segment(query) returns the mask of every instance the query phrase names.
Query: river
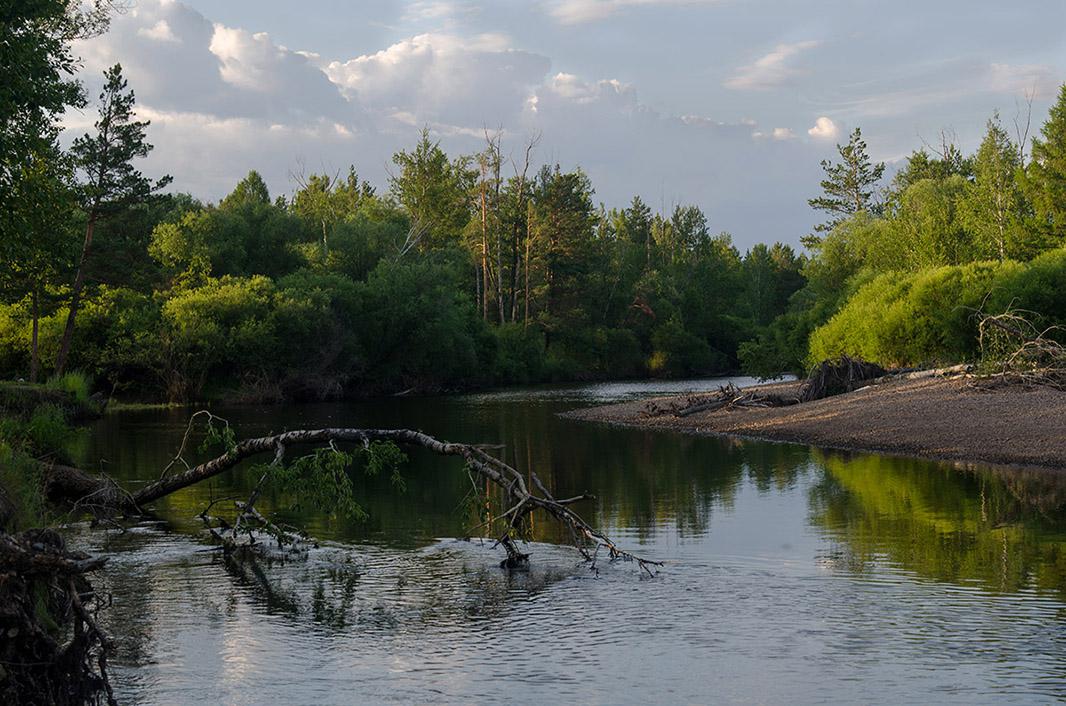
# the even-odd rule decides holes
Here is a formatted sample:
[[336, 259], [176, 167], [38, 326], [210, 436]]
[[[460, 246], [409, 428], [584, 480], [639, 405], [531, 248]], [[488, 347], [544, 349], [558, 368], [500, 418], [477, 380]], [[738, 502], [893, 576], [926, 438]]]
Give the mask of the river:
[[[112, 557], [96, 584], [114, 597], [102, 620], [118, 641], [111, 669], [120, 702], [143, 704], [338, 704], [387, 702], [642, 703], [1046, 703], [1066, 699], [1066, 477], [1054, 473], [1010, 472], [784, 445], [608, 427], [559, 419], [557, 412], [649, 394], [716, 387], [722, 380], [542, 388], [431, 398], [217, 410], [242, 436], [309, 426], [413, 427], [448, 440], [502, 445], [507, 461], [535, 469], [557, 496], [596, 494], [577, 510], [627, 548], [667, 563], [654, 579], [642, 578], [634, 564], [600, 562], [591, 573], [549, 520], [536, 519], [530, 571], [511, 573], [497, 567], [503, 553], [477, 538], [466, 540], [468, 480], [456, 461], [412, 451], [402, 492], [386, 478], [358, 476], [356, 492], [370, 519], [332, 518], [267, 492], [259, 506], [324, 540], [306, 558], [234, 564], [210, 549], [196, 515], [211, 499], [247, 495], [256, 480], [239, 470], [166, 499], [155, 506], [160, 519], [125, 531], [78, 528], [75, 543]], [[83, 433], [76, 452], [83, 464], [107, 469], [133, 486], [156, 478], [180, 442], [188, 410], [150, 410], [111, 413]]]

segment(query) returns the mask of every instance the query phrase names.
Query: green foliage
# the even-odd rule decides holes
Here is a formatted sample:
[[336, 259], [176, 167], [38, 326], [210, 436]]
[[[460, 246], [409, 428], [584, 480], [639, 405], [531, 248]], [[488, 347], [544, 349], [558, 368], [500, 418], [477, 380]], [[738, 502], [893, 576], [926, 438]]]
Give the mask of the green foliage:
[[66, 0], [21, 0], [6, 3], [0, 15], [0, 36], [4, 37], [0, 59], [0, 75], [4, 75], [3, 98], [0, 102], [0, 214], [17, 207], [24, 166], [37, 157], [54, 154], [59, 118], [67, 107], [81, 107], [84, 103], [81, 87], [74, 78], [78, 65], [71, 49], [71, 40], [97, 33], [106, 27], [107, 12], [98, 12], [100, 3], [73, 3]]
[[298, 458], [283, 466], [272, 466], [262, 469], [268, 471], [280, 490], [293, 498], [289, 508], [296, 510], [306, 506], [332, 517], [340, 516], [363, 520], [367, 518], [366, 511], [355, 501], [352, 481], [348, 471], [354, 460], [353, 454], [333, 449], [316, 449], [313, 453]]
[[423, 233], [419, 244], [422, 249], [445, 246], [456, 243], [470, 219], [473, 186], [476, 174], [470, 167], [470, 159], [465, 156], [452, 161], [440, 147], [439, 142], [432, 141], [427, 127], [421, 133], [419, 141], [411, 152], [401, 151], [394, 154], [393, 161], [399, 172], [389, 180], [392, 195], [406, 209], [417, 229]]
[[647, 365], [652, 374], [662, 376], [682, 376], [697, 373], [707, 374], [719, 371], [725, 367], [725, 361], [715, 355], [707, 343], [687, 331], [678, 318], [671, 318], [656, 328], [651, 338], [652, 346], [652, 353]]
[[73, 141], [71, 155], [78, 169], [85, 177], [81, 185], [83, 205], [91, 219], [97, 216], [120, 212], [132, 206], [146, 201], [151, 194], [169, 183], [171, 178], [166, 176], [153, 183], [142, 175], [133, 165], [134, 159], [147, 157], [153, 146], [145, 141], [148, 122], [133, 120], [135, 98], [133, 91], [127, 91], [128, 85], [122, 74], [121, 65], [116, 64], [105, 71], [105, 85], [99, 97], [99, 117], [95, 124], [95, 135], [85, 134]]
[[1034, 266], [1008, 261], [1000, 263], [982, 262], [936, 268], [902, 276], [896, 273], [881, 275], [861, 288], [834, 317], [811, 335], [809, 363], [847, 353], [887, 365], [909, 365], [973, 361], [977, 353], [977, 334], [975, 312], [998, 313], [1014, 302], [1021, 308], [1032, 309], [1049, 322], [1062, 321], [1061, 297], [1051, 288], [1066, 277], [1066, 257], [1060, 252], [1054, 257], [1049, 256]]
[[91, 393], [92, 382], [89, 376], [83, 372], [79, 371], [72, 371], [49, 379], [44, 385], [46, 389], [54, 390], [71, 395], [79, 402], [87, 402]]
[[236, 448], [237, 443], [235, 431], [228, 422], [204, 411], [202, 414], [207, 418], [204, 424], [204, 437], [199, 450], [204, 453], [219, 450], [228, 453]]
[[[860, 129], [856, 128], [851, 134], [847, 145], [836, 145], [841, 161], [835, 164], [827, 160], [820, 162], [826, 177], [820, 182], [824, 195], [809, 200], [809, 206], [830, 215], [829, 220], [815, 227], [815, 233], [828, 232], [849, 216], [862, 212], [878, 213], [879, 207], [873, 200], [874, 187], [882, 178], [886, 166], [882, 163], [872, 164]], [[818, 236], [809, 236], [805, 243], [817, 243]]]
[[408, 457], [393, 442], [374, 442], [355, 452], [347, 452], [333, 447], [316, 449], [313, 453], [295, 459], [286, 465], [261, 467], [280, 491], [292, 499], [290, 509], [297, 510], [304, 506], [312, 507], [333, 517], [342, 517], [364, 520], [369, 516], [355, 499], [351, 473], [353, 466], [362, 463], [365, 474], [373, 476], [388, 474], [394, 486], [402, 491], [407, 489], [400, 470]]
[[544, 359], [544, 342], [542, 333], [537, 329], [524, 326], [520, 323], [508, 323], [495, 328], [493, 332], [496, 342], [495, 381], [504, 384], [525, 384], [543, 379]]
[[1041, 137], [1032, 140], [1032, 159], [1026, 169], [1023, 182], [1024, 190], [1033, 207], [1032, 227], [1049, 242], [1055, 245], [1062, 245], [1066, 226], [1066, 83], [1060, 89], [1057, 102], [1051, 107], [1048, 120], [1041, 129]]
[[47, 510], [41, 486], [40, 465], [35, 458], [3, 438], [4, 430], [0, 424], [0, 494], [5, 495], [14, 514], [0, 530], [16, 532], [45, 524]]
[[1012, 141], [1000, 124], [998, 114], [988, 121], [986, 135], [979, 148], [974, 161], [974, 179], [960, 206], [963, 222], [972, 235], [980, 257], [991, 259], [1019, 258], [1033, 255], [1038, 249], [1023, 226], [1029, 208], [1016, 177], [1022, 165], [1021, 150]]
[[397, 445], [390, 441], [384, 442], [373, 442], [366, 447], [365, 451], [366, 461], [366, 472], [367, 476], [389, 475], [391, 481], [396, 488], [402, 491], [406, 490], [406, 483], [401, 473], [403, 464], [407, 463], [408, 457]]

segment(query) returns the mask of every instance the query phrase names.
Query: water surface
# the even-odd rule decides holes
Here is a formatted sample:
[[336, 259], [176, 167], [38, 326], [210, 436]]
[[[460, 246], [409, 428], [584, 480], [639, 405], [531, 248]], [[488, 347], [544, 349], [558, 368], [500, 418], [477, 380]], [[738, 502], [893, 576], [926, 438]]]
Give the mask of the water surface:
[[[124, 703], [341, 704], [361, 702], [826, 703], [1046, 703], [1064, 699], [1066, 685], [1066, 481], [1059, 474], [997, 471], [810, 448], [608, 427], [558, 419], [558, 411], [646, 394], [712, 387], [722, 380], [543, 388], [425, 399], [220, 410], [242, 435], [316, 426], [413, 427], [452, 441], [500, 444], [507, 461], [536, 471], [557, 495], [597, 494], [578, 510], [628, 548], [668, 563], [655, 579], [641, 579], [634, 565], [602, 563], [591, 573], [550, 521], [536, 521], [531, 571], [511, 574], [497, 567], [501, 552], [467, 534], [469, 481], [455, 461], [412, 451], [401, 493], [385, 478], [357, 478], [357, 492], [370, 520], [333, 519], [268, 492], [260, 506], [328, 541], [301, 560], [230, 564], [205, 543], [197, 514], [211, 499], [247, 495], [256, 479], [238, 471], [167, 498], [155, 507], [162, 520], [123, 533], [82, 530], [78, 540], [113, 556], [99, 583], [115, 596], [106, 623], [119, 640], [112, 670]], [[188, 412], [171, 410], [109, 414], [88, 433], [80, 453], [85, 464], [100, 464], [133, 485], [155, 479], [180, 441]]]

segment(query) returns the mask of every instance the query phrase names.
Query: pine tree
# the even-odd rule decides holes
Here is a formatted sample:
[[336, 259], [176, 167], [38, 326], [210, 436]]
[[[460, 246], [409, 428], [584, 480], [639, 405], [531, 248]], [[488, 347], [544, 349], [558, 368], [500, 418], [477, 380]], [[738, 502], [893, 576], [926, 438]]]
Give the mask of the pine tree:
[[[807, 201], [812, 208], [830, 214], [830, 219], [814, 227], [815, 233], [826, 233], [848, 217], [859, 212], [876, 212], [879, 208], [873, 201], [873, 188], [883, 175], [885, 167], [883, 163], [872, 164], [867, 153], [867, 145], [862, 138], [861, 129], [856, 127], [846, 145], [836, 145], [842, 161], [835, 164], [823, 159], [821, 165], [826, 177], [820, 182], [824, 195]], [[818, 235], [813, 234], [803, 237], [802, 241], [808, 248], [817, 245], [822, 238]]]
[[1027, 168], [1024, 181], [1026, 193], [1032, 203], [1035, 218], [1034, 229], [1045, 238], [1054, 243], [1062, 243], [1066, 238], [1066, 83], [1061, 87], [1057, 103], [1050, 108], [1048, 119], [1041, 131], [1043, 139], [1032, 139], [1032, 160]]
[[122, 75], [121, 65], [116, 64], [105, 72], [105, 86], [100, 95], [99, 118], [95, 124], [96, 135], [85, 134], [73, 142], [71, 154], [83, 178], [80, 188], [82, 207], [88, 217], [82, 249], [74, 280], [67, 319], [56, 363], [56, 375], [62, 375], [68, 360], [96, 224], [100, 219], [117, 214], [149, 199], [154, 192], [168, 184], [172, 178], [166, 176], [153, 183], [133, 167], [133, 159], [146, 157], [153, 146], [145, 141], [145, 130], [150, 123], [133, 119], [135, 99]]

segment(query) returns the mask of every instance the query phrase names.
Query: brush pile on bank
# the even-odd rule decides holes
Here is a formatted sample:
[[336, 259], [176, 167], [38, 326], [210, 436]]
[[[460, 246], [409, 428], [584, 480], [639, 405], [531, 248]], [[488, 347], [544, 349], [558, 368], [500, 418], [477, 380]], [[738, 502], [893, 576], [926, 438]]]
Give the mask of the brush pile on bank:
[[985, 387], [997, 385], [1012, 384], [1026, 386], [1045, 386], [1066, 392], [1066, 347], [1054, 337], [1064, 334], [1063, 329], [1053, 326], [1041, 330], [1019, 311], [1009, 310], [1002, 314], [996, 315], [978, 314], [981, 359], [976, 380], [977, 384]]
[[641, 416], [652, 417], [671, 414], [677, 417], [683, 417], [702, 412], [710, 412], [728, 408], [759, 408], [788, 406], [820, 399], [853, 391], [887, 375], [887, 371], [879, 365], [844, 355], [837, 359], [824, 361], [813, 368], [806, 381], [797, 389], [786, 392], [768, 392], [760, 388], [741, 389], [730, 383], [709, 394], [693, 394], [665, 401], [652, 400], [646, 403]]

